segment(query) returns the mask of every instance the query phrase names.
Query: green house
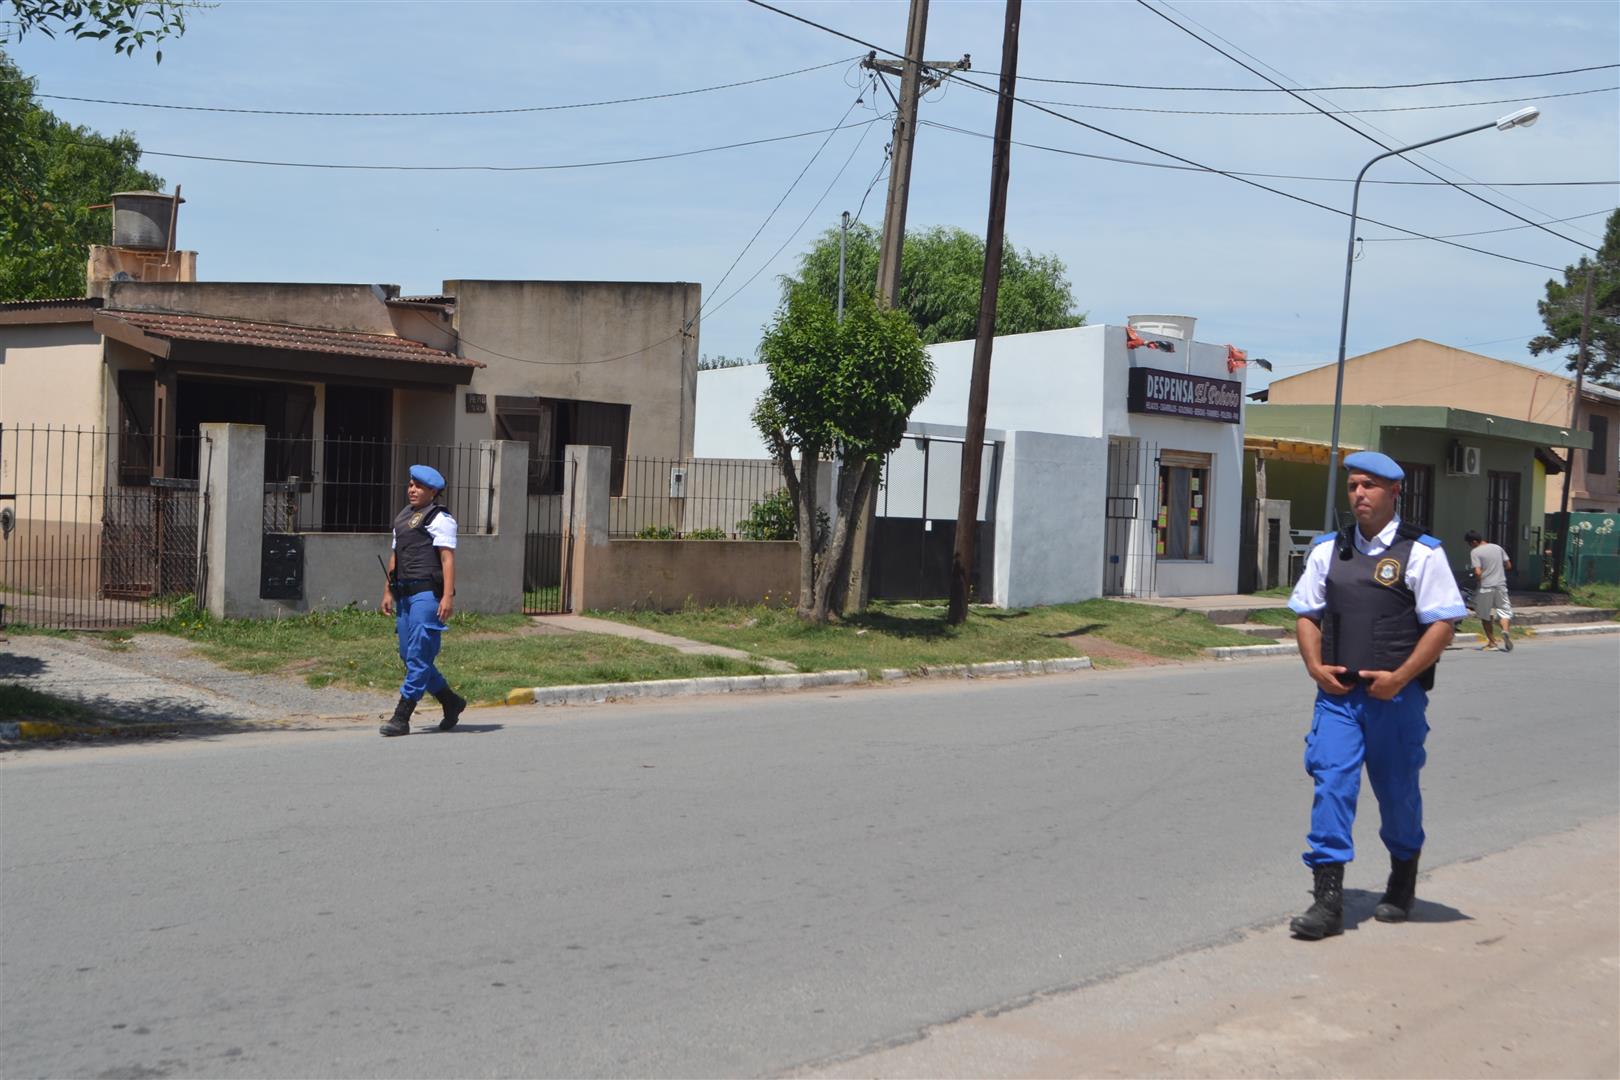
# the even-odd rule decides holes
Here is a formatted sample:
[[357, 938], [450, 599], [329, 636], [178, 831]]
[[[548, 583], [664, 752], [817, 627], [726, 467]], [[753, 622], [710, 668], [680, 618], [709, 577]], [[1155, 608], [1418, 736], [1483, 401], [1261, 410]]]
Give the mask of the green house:
[[[1545, 527], [1543, 519], [1548, 478], [1563, 467], [1551, 448], [1590, 449], [1592, 434], [1443, 406], [1344, 405], [1340, 417], [1340, 455], [1362, 449], [1382, 451], [1400, 463], [1407, 475], [1402, 494], [1401, 516], [1420, 524], [1441, 540], [1454, 568], [1467, 567], [1465, 533], [1474, 529], [1509, 552], [1517, 570], [1516, 588], [1536, 588], [1541, 582]], [[1246, 411], [1244, 487], [1245, 506], [1287, 504], [1287, 530], [1296, 553], [1307, 534], [1322, 531], [1333, 410], [1331, 405], [1254, 405]], [[1334, 481], [1340, 523], [1349, 520], [1341, 482]], [[1275, 526], [1271, 540], [1274, 553], [1278, 542]]]

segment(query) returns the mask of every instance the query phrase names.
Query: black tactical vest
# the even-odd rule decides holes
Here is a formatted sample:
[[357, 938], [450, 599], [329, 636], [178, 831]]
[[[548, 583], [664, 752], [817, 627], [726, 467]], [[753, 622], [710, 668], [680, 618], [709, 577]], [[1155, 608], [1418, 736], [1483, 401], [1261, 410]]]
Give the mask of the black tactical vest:
[[407, 504], [396, 518], [393, 525], [396, 577], [399, 582], [430, 581], [442, 575], [441, 563], [427, 525], [440, 514], [446, 512], [444, 507], [434, 503], [418, 511]]
[[[1359, 670], [1396, 670], [1410, 657], [1425, 629], [1417, 617], [1415, 595], [1404, 579], [1415, 542], [1423, 534], [1420, 530], [1402, 521], [1391, 545], [1378, 556], [1363, 554], [1355, 544], [1351, 526], [1334, 537], [1326, 583], [1326, 602], [1321, 621], [1323, 662], [1329, 665], [1342, 665], [1348, 669], [1340, 680], [1354, 684]], [[1433, 665], [1414, 680], [1427, 691], [1435, 682]]]

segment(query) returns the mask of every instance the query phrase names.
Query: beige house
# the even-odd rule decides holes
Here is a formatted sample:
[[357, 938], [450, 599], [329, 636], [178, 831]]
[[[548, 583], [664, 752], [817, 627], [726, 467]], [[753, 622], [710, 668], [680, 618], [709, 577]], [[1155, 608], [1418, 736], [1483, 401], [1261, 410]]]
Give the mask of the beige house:
[[[1343, 402], [1347, 405], [1442, 406], [1570, 430], [1575, 380], [1563, 375], [1517, 363], [1495, 359], [1421, 339], [1416, 339], [1346, 360]], [[1620, 512], [1620, 455], [1616, 455], [1620, 431], [1620, 391], [1586, 383], [1575, 430], [1592, 433], [1592, 449], [1560, 452], [1559, 456], [1573, 455], [1569, 508], [1576, 511]], [[1272, 405], [1317, 405], [1333, 403], [1337, 366], [1330, 364], [1271, 382], [1266, 399]], [[1545, 511], [1558, 512], [1563, 480], [1558, 475], [1546, 483]]]

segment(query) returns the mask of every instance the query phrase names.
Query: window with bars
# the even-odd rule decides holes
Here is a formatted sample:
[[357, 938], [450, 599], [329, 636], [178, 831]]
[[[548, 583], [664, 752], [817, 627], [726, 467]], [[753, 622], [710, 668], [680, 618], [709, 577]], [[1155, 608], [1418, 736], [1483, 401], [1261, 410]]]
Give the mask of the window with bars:
[[611, 495], [623, 496], [630, 410], [630, 405], [566, 399], [497, 395], [495, 401], [495, 438], [526, 442], [530, 448], [528, 494], [560, 494], [564, 485], [561, 464], [567, 445], [598, 445], [612, 448]]
[[1434, 521], [1433, 513], [1434, 471], [1433, 466], [1402, 462], [1398, 462], [1405, 473], [1397, 506], [1397, 512], [1402, 520], [1429, 531]]
[[1156, 555], [1163, 560], [1204, 560], [1208, 554], [1207, 540], [1212, 493], [1210, 483], [1212, 460], [1208, 454], [1169, 450], [1160, 452], [1156, 530]]

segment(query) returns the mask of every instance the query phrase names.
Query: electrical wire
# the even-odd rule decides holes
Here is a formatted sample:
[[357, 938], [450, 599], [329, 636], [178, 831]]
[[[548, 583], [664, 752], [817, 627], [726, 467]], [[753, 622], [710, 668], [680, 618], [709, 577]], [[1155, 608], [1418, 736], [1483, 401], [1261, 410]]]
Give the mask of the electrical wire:
[[[712, 290], [711, 297], [718, 295], [721, 288], [802, 180], [853, 111], [863, 103], [866, 91], [865, 87], [858, 93], [836, 125], [828, 131], [827, 136], [817, 148], [737, 255]], [[708, 306], [707, 300], [692, 320], [699, 318]], [[877, 118], [866, 122], [868, 131]]]
[[[711, 316], [746, 289], [774, 262], [799, 234], [817, 212], [838, 181], [842, 177], [864, 142], [866, 134], [870, 132], [869, 127], [857, 140], [850, 153], [822, 194], [796, 227], [769, 258], [762, 263], [752, 276], [723, 300], [706, 313]], [[716, 295], [719, 289], [718, 284], [715, 288]]]
[[[1321, 110], [1255, 111], [1239, 110], [1200, 110], [1109, 105], [1037, 99], [1029, 99], [1033, 103], [1063, 107], [1107, 111], [1178, 115], [1250, 117], [1312, 116]], [[1620, 86], [1608, 86], [1585, 90], [1554, 94], [1543, 94], [1532, 97], [1442, 104], [1359, 109], [1329, 110], [1336, 115], [1358, 115], [1441, 110], [1491, 105], [1512, 104], [1620, 91]]]
[[[1211, 168], [1193, 160], [1028, 101], [1014, 95], [1014, 100], [1039, 111], [1092, 131], [1191, 166], [1200, 171], [1214, 172], [1250, 186], [1345, 217], [1350, 216], [1347, 212], [1230, 172]], [[1414, 236], [1507, 261], [1533, 266], [1555, 272], [1563, 272], [1561, 268], [1501, 254], [1448, 240], [1439, 240], [1429, 235], [1362, 216], [1362, 220]], [[760, 0], [746, 0], [751, 4], [870, 49], [903, 59], [901, 54], [860, 39]], [[943, 76], [990, 95], [1000, 97], [1000, 91], [969, 79], [956, 72], [944, 72]]]
[[[1408, 83], [1328, 86], [1300, 88], [1302, 92], [1352, 91], [1369, 91], [1422, 88], [1555, 77], [1618, 68], [1620, 64], [1613, 63], [1546, 72]], [[1212, 86], [1175, 86], [1117, 83], [1019, 75], [1019, 82], [1027, 82], [1138, 90], [1186, 92], [1269, 93], [1285, 92], [1275, 88]], [[999, 77], [1000, 73], [992, 71], [979, 71], [987, 77]]]
[[[1509, 227], [1452, 234], [1444, 234], [1438, 238], [1445, 239], [1495, 234], [1522, 230], [1530, 226], [1519, 225]], [[1577, 221], [1593, 217], [1612, 214], [1620, 208], [1610, 208], [1549, 221], [1542, 224], [1553, 224]], [[1404, 242], [1416, 238], [1408, 237], [1382, 237], [1378, 238], [1367, 238], [1362, 242]]]
[[[273, 167], [361, 171], [441, 172], [467, 171], [524, 172], [570, 170], [650, 162], [695, 156], [727, 150], [792, 140], [873, 124], [875, 119], [828, 129], [820, 129], [683, 151], [619, 159], [566, 163], [510, 166], [494, 165], [410, 165], [301, 162], [238, 158], [141, 149], [142, 155], [224, 163]], [[96, 148], [96, 144], [76, 142], [72, 144]]]
[[[1350, 131], [1389, 152], [1395, 148], [1349, 123], [1339, 116], [1302, 96], [1300, 92], [1285, 87], [1275, 79], [1200, 35], [1187, 26], [1161, 11], [1146, 0], [1136, 0], [1137, 4], [1244, 69], [1281, 90]], [[1551, 229], [1453, 182], [1418, 162], [1406, 157], [1404, 153], [1399, 156], [1427, 174], [1446, 181], [1451, 186], [1479, 202], [1562, 240], [1594, 252], [1597, 248]]]
[[[1205, 172], [1236, 177], [1350, 184], [1354, 182], [1353, 178], [1268, 173], [1175, 164], [1097, 154], [1013, 139], [1013, 145], [1071, 156], [1122, 164], [1174, 171]], [[1615, 180], [1478, 182], [1479, 186], [1502, 187], [1549, 187], [1620, 186], [1620, 178]], [[992, 139], [994, 135], [920, 118], [918, 124], [983, 139]], [[1440, 181], [1369, 179], [1362, 183], [1395, 186], [1450, 186]]]
[[575, 103], [481, 109], [418, 111], [360, 111], [304, 110], [195, 105], [120, 100], [58, 94], [36, 93], [32, 96], [45, 99], [151, 109], [248, 115], [324, 118], [419, 118], [508, 115], [582, 109], [677, 98], [759, 84], [847, 64], [860, 57], [845, 57], [830, 62], [761, 77], [684, 90]]

